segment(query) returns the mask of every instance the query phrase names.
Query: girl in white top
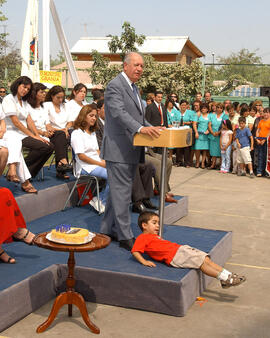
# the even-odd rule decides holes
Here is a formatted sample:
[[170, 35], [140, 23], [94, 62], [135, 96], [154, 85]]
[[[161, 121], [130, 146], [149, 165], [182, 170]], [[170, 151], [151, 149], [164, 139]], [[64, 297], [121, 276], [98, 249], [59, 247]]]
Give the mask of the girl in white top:
[[[63, 179], [69, 179], [69, 177], [66, 173], [66, 171], [70, 171], [71, 167], [68, 163], [67, 155], [68, 153], [68, 146], [69, 142], [67, 137], [65, 131], [57, 129], [51, 125], [49, 118], [48, 111], [44, 108], [43, 103], [45, 99], [46, 94], [45, 90], [46, 86], [41, 83], [34, 83], [32, 93], [28, 100], [29, 106], [29, 111], [35, 125], [40, 136], [51, 142], [54, 146], [55, 150], [56, 168], [56, 177]], [[57, 114], [52, 102], [47, 102], [52, 104], [53, 109], [51, 109], [51, 113], [55, 115], [54, 121], [56, 121], [56, 124], [61, 127], [61, 114]]]
[[[100, 177], [107, 180], [107, 172], [105, 162], [104, 160], [100, 159], [99, 155], [100, 153], [96, 137], [95, 131], [97, 128], [97, 111], [94, 105], [85, 105], [81, 110], [77, 118], [74, 123], [74, 130], [71, 135], [71, 145], [75, 154], [76, 164], [76, 172], [84, 174], [88, 174], [93, 176]], [[109, 189], [108, 182], [105, 188], [100, 194], [100, 202], [95, 197], [90, 201], [90, 205], [92, 205], [97, 211], [99, 202], [101, 206], [101, 212], [104, 212], [108, 193]]]
[[69, 122], [68, 127], [71, 128], [73, 127], [73, 124], [79, 114], [80, 111], [83, 106], [87, 104], [86, 100], [85, 99], [87, 92], [87, 88], [84, 84], [80, 83], [78, 83], [74, 87], [70, 96], [70, 101], [66, 104], [66, 108], [69, 116]]
[[[40, 137], [32, 120], [28, 110], [28, 105], [26, 101], [31, 94], [33, 84], [32, 83], [31, 79], [25, 76], [22, 76], [13, 82], [10, 88], [11, 93], [4, 98], [2, 104], [6, 119], [6, 123], [7, 129], [6, 136], [8, 143], [9, 156], [8, 159], [9, 171], [8, 169], [7, 179], [16, 183], [21, 182], [22, 190], [29, 193], [37, 193], [37, 191], [30, 183], [29, 178], [36, 175], [46, 161], [48, 155], [49, 157], [51, 150], [46, 141]], [[26, 159], [27, 168], [21, 153], [22, 145], [30, 149], [29, 153]]]
[[8, 152], [7, 143], [4, 137], [6, 130], [5, 117], [4, 113], [2, 109], [2, 105], [0, 103], [0, 175], [2, 175], [6, 165], [8, 157]]
[[65, 132], [67, 138], [69, 138], [68, 127], [67, 128], [68, 120], [68, 114], [64, 103], [65, 97], [65, 92], [62, 86], [53, 86], [48, 92], [45, 99], [44, 107], [49, 117], [49, 120], [52, 127], [56, 130], [61, 130]]
[[222, 161], [220, 171], [222, 173], [228, 173], [230, 169], [231, 159], [232, 139], [233, 134], [231, 121], [228, 118], [227, 120], [223, 120], [221, 126], [220, 146], [221, 152], [221, 159]]

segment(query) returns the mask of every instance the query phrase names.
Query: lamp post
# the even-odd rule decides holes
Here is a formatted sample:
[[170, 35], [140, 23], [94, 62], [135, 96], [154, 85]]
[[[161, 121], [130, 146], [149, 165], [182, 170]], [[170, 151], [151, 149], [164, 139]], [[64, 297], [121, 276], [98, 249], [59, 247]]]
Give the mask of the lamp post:
[[212, 62], [214, 66], [215, 60], [215, 54], [216, 53], [212, 52]]

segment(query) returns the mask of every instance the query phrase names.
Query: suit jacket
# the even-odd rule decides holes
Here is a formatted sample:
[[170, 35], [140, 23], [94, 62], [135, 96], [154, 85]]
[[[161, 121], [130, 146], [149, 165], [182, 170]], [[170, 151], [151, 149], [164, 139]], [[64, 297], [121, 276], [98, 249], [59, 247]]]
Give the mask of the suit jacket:
[[113, 162], [136, 164], [144, 161], [144, 147], [137, 147], [133, 146], [133, 138], [141, 126], [150, 126], [150, 124], [145, 120], [143, 103], [139, 104], [138, 100], [123, 75], [120, 73], [117, 77], [110, 81], [106, 89], [104, 97], [105, 111], [105, 121], [103, 141], [100, 156], [104, 159]]
[[[145, 115], [146, 119], [151, 125], [156, 126], [161, 126], [161, 119], [160, 112], [155, 102], [152, 103], [146, 107], [146, 113]], [[168, 127], [167, 116], [166, 108], [165, 108], [164, 104], [161, 103], [161, 107], [163, 116], [163, 125], [167, 127]]]

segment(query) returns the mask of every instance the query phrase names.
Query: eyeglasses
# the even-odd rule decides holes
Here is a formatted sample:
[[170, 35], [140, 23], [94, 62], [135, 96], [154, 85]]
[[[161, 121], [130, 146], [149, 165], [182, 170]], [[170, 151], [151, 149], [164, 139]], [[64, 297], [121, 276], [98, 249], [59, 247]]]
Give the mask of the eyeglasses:
[[0, 93], [6, 93], [6, 91], [1, 91], [0, 89]]
[[172, 98], [176, 98], [176, 96], [174, 95], [169, 96]]

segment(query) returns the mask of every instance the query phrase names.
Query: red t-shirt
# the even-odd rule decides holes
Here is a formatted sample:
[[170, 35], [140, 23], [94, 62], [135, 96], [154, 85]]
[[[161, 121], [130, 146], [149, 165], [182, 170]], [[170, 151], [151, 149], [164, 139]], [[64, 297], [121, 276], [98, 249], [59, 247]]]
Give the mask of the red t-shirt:
[[160, 261], [164, 261], [169, 265], [176, 253], [180, 245], [163, 239], [159, 236], [155, 234], [140, 234], [137, 238], [131, 251], [132, 253], [135, 252], [146, 253], [155, 260]]

